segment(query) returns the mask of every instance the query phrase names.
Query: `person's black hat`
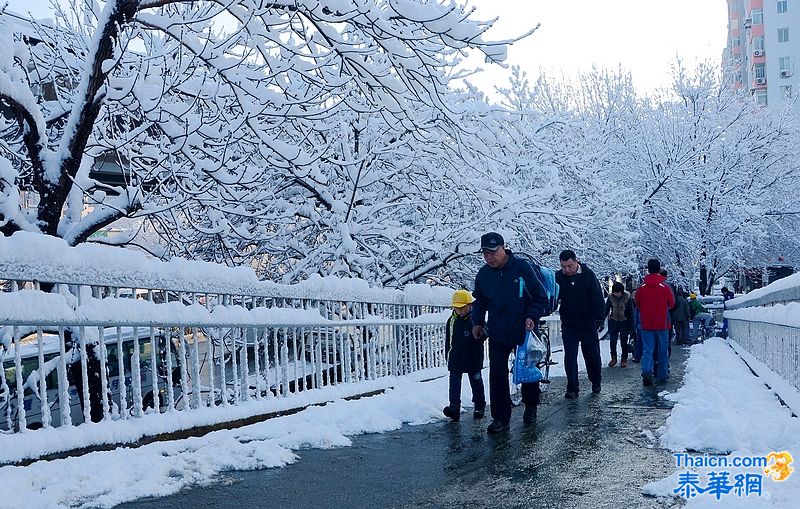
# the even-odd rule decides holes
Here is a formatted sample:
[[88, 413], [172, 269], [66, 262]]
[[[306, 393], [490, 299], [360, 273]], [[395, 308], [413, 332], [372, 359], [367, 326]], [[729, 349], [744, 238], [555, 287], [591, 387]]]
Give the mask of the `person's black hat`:
[[482, 235], [481, 240], [481, 250], [487, 249], [490, 250], [496, 250], [499, 248], [504, 246], [504, 239], [499, 233], [493, 232]]

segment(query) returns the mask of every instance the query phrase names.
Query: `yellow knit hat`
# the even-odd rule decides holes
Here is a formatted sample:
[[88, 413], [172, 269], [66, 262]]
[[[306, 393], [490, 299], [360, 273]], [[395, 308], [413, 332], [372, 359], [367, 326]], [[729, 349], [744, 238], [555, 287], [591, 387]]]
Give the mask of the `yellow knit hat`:
[[452, 297], [452, 307], [456, 308], [460, 308], [468, 305], [474, 302], [475, 300], [470, 291], [461, 289], [455, 292]]

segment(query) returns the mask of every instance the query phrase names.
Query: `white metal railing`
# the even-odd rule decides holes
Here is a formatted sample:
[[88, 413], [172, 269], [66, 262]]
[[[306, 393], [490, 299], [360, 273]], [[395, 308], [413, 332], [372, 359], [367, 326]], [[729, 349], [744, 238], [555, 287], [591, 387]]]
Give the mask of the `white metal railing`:
[[796, 274], [727, 302], [724, 315], [728, 322], [729, 337], [737, 342], [752, 355], [795, 387], [800, 391], [800, 274]]
[[75, 425], [84, 422], [136, 418], [148, 413], [168, 413], [204, 407], [224, 407], [245, 401], [283, 397], [328, 386], [401, 375], [444, 365], [444, 322], [439, 314], [414, 320], [355, 320], [334, 324], [327, 320], [316, 323], [224, 323], [212, 320], [155, 324], [151, 322], [79, 320], [68, 322], [0, 320], [0, 324], [11, 330], [12, 344], [2, 357], [3, 369], [0, 373], [0, 429], [21, 432], [42, 427]]
[[[212, 284], [197, 283], [188, 288], [152, 284], [145, 289], [128, 280], [125, 287], [59, 278], [44, 281], [16, 271], [14, 280], [6, 273], [0, 282], [1, 296], [10, 297], [0, 321], [0, 431], [11, 433], [33, 429], [140, 417], [147, 414], [164, 414], [199, 408], [222, 408], [246, 401], [282, 397], [330, 386], [401, 375], [444, 365], [444, 328], [446, 303], [434, 298], [408, 297], [398, 290], [366, 295], [374, 300], [347, 300], [344, 292], [315, 297], [315, 291], [294, 288], [280, 295], [283, 285], [253, 285], [216, 292]], [[34, 300], [26, 309], [23, 297]], [[221, 411], [219, 422], [227, 420]]]

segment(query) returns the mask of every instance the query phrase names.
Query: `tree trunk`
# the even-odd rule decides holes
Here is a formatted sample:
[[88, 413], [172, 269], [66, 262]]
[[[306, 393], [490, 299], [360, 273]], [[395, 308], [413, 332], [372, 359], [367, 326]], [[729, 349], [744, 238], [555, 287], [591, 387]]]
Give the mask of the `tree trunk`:
[[705, 265], [701, 265], [700, 270], [700, 275], [699, 288], [700, 294], [704, 296], [708, 294], [708, 288], [709, 284], [708, 273], [707, 267]]

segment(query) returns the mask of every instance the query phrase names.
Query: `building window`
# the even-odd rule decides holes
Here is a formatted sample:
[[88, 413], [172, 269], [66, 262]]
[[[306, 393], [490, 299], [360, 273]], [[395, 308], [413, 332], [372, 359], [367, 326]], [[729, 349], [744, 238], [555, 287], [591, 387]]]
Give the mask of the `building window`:
[[734, 47], [739, 47], [740, 45], [740, 41], [739, 37], [735, 37], [731, 39], [731, 46]]
[[781, 86], [781, 88], [782, 96], [786, 99], [791, 99], [792, 97], [792, 87], [791, 85], [787, 85], [785, 86]]
[[756, 101], [758, 105], [765, 106], [767, 105], [767, 91], [765, 90], [757, 90], [755, 93]]
[[781, 43], [788, 42], [789, 40], [789, 28], [779, 28], [778, 31], [778, 42]]
[[765, 65], [764, 63], [754, 64], [754, 74], [755, 78], [764, 78], [766, 77], [765, 70]]
[[739, 28], [739, 20], [737, 19], [734, 19], [730, 20], [730, 26], [731, 30], [738, 30]]
[[754, 50], [763, 52], [765, 48], [765, 41], [764, 36], [757, 36], [752, 38], [753, 48]]
[[777, 13], [786, 13], [787, 11], [787, 0], [777, 0]]
[[779, 57], [779, 69], [782, 71], [787, 71], [791, 69], [791, 57], [787, 56], [783, 57]]
[[752, 23], [755, 25], [759, 24], [763, 24], [763, 9], [759, 8], [755, 9], [751, 9], [751, 15]]

